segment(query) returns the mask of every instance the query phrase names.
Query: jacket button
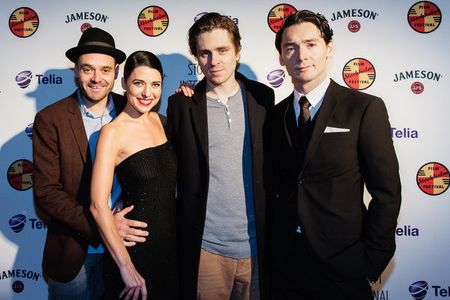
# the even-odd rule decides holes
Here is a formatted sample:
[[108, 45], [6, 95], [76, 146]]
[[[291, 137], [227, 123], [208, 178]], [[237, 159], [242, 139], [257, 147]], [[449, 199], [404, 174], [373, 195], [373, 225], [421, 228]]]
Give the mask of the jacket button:
[[299, 179], [301, 180], [298, 180], [298, 182], [300, 185], [303, 184], [304, 180], [303, 179]]

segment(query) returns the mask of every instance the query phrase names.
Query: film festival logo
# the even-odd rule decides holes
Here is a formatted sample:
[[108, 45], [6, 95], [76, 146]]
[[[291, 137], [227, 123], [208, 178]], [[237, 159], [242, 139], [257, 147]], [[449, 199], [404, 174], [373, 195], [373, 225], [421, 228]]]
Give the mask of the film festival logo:
[[352, 20], [348, 23], [347, 27], [350, 32], [355, 33], [360, 31], [361, 27], [361, 23], [353, 18], [363, 18], [371, 20], [375, 20], [375, 19], [379, 14], [376, 12], [365, 9], [358, 9], [354, 8], [356, 9], [350, 9], [342, 10], [335, 12], [332, 13], [332, 18], [331, 16], [330, 21], [336, 21], [341, 19], [352, 18]]
[[26, 38], [32, 36], [37, 30], [39, 26], [39, 18], [37, 14], [33, 9], [26, 7], [21, 7], [12, 12], [9, 19], [9, 27], [12, 33], [16, 36], [22, 38]]
[[275, 33], [277, 33], [280, 29], [284, 23], [285, 19], [290, 15], [296, 12], [296, 8], [293, 6], [289, 4], [278, 4], [271, 9], [268, 14], [267, 21], [269, 28]]
[[359, 90], [363, 90], [368, 88], [372, 85], [375, 80], [376, 74], [375, 69], [372, 63], [366, 59], [362, 58], [353, 58], [345, 64], [344, 68], [342, 73], [343, 79], [347, 86], [353, 89]]
[[28, 160], [24, 159], [20, 159], [15, 161], [9, 166], [7, 174], [7, 179], [10, 186], [16, 190], [21, 191], [25, 191], [33, 187], [33, 183], [32, 174], [33, 164]]
[[427, 1], [419, 1], [411, 6], [408, 12], [407, 16], [407, 20], [411, 28], [415, 31], [419, 33], [425, 34], [430, 33], [434, 31], [438, 28], [440, 24], [442, 19], [442, 15], [440, 10], [438, 6], [431, 2]]
[[146, 35], [151, 37], [155, 37], [160, 35], [164, 33], [167, 29], [169, 24], [169, 17], [166, 11], [162, 8], [158, 6], [148, 6], [142, 10], [139, 14], [137, 22], [138, 22], [138, 26], [142, 33]]
[[416, 178], [417, 184], [420, 189], [425, 193], [432, 196], [436, 196], [444, 193], [448, 189], [450, 181], [450, 177], [448, 169], [443, 165], [437, 162], [430, 162], [425, 164], [418, 170]]

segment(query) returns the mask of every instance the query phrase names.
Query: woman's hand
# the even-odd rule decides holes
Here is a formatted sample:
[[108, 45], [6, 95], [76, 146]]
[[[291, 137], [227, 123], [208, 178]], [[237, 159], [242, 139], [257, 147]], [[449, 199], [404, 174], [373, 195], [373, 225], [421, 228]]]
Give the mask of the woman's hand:
[[143, 300], [147, 300], [147, 292], [145, 280], [137, 271], [132, 263], [128, 265], [124, 265], [123, 267], [120, 267], [120, 271], [125, 287], [119, 295], [119, 298], [123, 298], [123, 296], [125, 300], [131, 299], [138, 300], [140, 293]]

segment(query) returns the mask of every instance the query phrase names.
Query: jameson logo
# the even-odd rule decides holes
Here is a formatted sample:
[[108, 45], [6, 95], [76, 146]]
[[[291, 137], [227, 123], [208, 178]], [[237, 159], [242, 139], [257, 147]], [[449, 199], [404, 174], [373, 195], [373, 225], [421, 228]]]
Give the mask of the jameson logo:
[[426, 79], [431, 80], [438, 81], [442, 78], [442, 74], [437, 73], [435, 72], [423, 70], [409, 70], [411, 71], [406, 71], [398, 73], [395, 74], [394, 77], [393, 81], [396, 82], [407, 79], [412, 79], [410, 78], [417, 79]]
[[100, 13], [94, 12], [76, 12], [78, 13], [73, 13], [66, 16], [65, 24], [66, 23], [70, 23], [75, 21], [84, 20], [94, 20], [99, 22], [106, 23], [106, 22], [109, 18], [108, 16]]
[[373, 11], [361, 9], [346, 9], [348, 10], [343, 10], [332, 13], [331, 21], [335, 21], [340, 19], [349, 18], [354, 18], [356, 17], [369, 19], [374, 20], [378, 15], [378, 13]]
[[1, 272], [1, 275], [0, 280], [2, 280], [12, 278], [25, 278], [31, 280], [37, 281], [41, 278], [41, 274], [30, 270], [22, 269], [14, 269], [10, 270], [5, 270]]

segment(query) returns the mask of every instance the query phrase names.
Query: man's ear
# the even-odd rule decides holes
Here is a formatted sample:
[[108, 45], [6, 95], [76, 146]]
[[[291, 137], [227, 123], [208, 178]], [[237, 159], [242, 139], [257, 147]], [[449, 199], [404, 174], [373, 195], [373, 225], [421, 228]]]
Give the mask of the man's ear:
[[115, 68], [114, 72], [115, 70], [115, 75], [114, 79], [117, 79], [118, 78], [119, 68], [119, 64], [117, 64], [116, 63]]
[[335, 51], [333, 42], [331, 40], [327, 45], [327, 53], [326, 58], [327, 60], [332, 57], [334, 56], [334, 51]]
[[285, 63], [281, 55], [281, 52], [279, 55], [279, 62], [281, 66], [285, 66]]
[[121, 85], [124, 91], [125, 89], [126, 91], [126, 83], [124, 77], [122, 77], [121, 80]]

